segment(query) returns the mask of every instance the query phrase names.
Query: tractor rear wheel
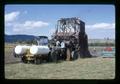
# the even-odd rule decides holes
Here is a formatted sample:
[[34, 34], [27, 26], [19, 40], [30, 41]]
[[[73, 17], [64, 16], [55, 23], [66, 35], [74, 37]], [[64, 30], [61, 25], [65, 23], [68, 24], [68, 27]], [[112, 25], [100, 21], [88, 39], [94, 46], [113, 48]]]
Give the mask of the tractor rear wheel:
[[74, 60], [78, 59], [79, 53], [76, 51], [74, 51], [72, 60]]

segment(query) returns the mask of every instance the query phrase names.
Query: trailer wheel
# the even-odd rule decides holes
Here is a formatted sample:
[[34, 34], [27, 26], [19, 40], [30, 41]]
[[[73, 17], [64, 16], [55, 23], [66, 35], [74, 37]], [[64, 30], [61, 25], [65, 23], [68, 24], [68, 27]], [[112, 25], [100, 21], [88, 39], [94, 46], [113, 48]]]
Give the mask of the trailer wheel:
[[36, 65], [37, 64], [41, 64], [42, 63], [42, 59], [37, 57], [36, 57], [34, 61]]
[[26, 57], [24, 56], [22, 56], [21, 59], [23, 63], [27, 63]]

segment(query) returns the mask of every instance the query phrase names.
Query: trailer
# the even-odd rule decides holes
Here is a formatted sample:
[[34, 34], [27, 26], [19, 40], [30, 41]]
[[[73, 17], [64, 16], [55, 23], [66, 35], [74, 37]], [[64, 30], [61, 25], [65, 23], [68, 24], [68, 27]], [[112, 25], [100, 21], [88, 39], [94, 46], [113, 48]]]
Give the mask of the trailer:
[[[14, 56], [16, 57], [20, 57], [22, 61], [22, 62], [27, 63], [32, 63], [30, 62], [37, 64], [42, 63], [43, 60], [46, 60], [48, 63], [50, 60], [50, 49], [48, 45], [48, 37], [46, 36], [39, 36], [35, 38], [37, 42], [37, 45], [32, 45], [28, 47], [29, 46], [21, 46], [23, 45], [17, 46], [15, 47]], [[17, 48], [20, 47], [22, 48]]]

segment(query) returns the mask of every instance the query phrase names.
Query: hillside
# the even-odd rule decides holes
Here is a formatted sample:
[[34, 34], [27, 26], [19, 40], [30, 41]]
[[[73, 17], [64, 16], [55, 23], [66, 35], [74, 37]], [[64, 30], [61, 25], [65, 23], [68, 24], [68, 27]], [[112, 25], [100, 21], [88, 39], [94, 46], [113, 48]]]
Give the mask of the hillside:
[[35, 36], [31, 35], [5, 35], [4, 39], [5, 37], [5, 42], [10, 43], [16, 42], [19, 41], [24, 41], [31, 40], [35, 38]]

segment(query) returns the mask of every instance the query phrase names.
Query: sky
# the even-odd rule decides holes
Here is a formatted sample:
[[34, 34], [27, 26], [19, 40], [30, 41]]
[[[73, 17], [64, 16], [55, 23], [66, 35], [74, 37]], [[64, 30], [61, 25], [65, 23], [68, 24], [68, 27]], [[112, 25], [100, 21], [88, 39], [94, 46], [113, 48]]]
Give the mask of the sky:
[[52, 34], [55, 32], [55, 25], [57, 24], [57, 20], [58, 20], [61, 18], [65, 18], [78, 17], [83, 21], [85, 22], [85, 31], [88, 36], [88, 39], [103, 39], [109, 37], [107, 38], [115, 39], [115, 9], [114, 5], [79, 5], [81, 4], [73, 5], [48, 5], [44, 4], [36, 5], [31, 4], [27, 5], [19, 5], [16, 4], [12, 5], [5, 5], [4, 18], [5, 16], [5, 34], [11, 35], [22, 34], [39, 36], [42, 35], [48, 36], [50, 40]]

